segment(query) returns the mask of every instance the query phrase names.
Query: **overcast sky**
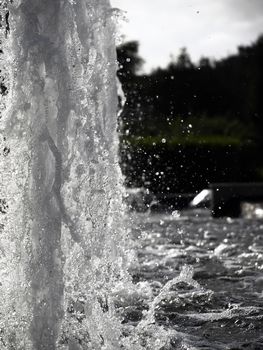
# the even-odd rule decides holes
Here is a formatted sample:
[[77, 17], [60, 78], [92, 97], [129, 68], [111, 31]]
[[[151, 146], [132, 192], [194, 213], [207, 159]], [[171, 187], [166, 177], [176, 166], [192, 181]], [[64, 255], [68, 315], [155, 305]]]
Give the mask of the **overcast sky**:
[[259, 34], [263, 32], [263, 0], [111, 0], [112, 7], [117, 7], [127, 12], [128, 23], [123, 23], [120, 28], [121, 32], [125, 35], [126, 40], [138, 40], [140, 43], [140, 54], [146, 61], [144, 70], [148, 71], [153, 68], [159, 66], [165, 66], [170, 60], [171, 54], [177, 56], [180, 48], [187, 47], [193, 61], [198, 61], [201, 56], [208, 56], [212, 58], [218, 58], [227, 56], [228, 54], [236, 52], [237, 46], [241, 44], [249, 44], [257, 39]]

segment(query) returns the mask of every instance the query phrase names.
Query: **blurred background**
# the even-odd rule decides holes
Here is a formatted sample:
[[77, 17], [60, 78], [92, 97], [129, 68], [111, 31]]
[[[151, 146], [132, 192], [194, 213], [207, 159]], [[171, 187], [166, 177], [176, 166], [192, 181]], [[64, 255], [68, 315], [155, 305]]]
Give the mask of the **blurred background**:
[[119, 65], [118, 75], [126, 98], [125, 106], [120, 116], [121, 149], [120, 149], [122, 169], [125, 175], [127, 187], [144, 187], [155, 193], [196, 193], [214, 182], [263, 182], [263, 46], [263, 0], [257, 0], [111, 0], [112, 6], [126, 11], [127, 21], [123, 21], [120, 27], [122, 41], [117, 50]]

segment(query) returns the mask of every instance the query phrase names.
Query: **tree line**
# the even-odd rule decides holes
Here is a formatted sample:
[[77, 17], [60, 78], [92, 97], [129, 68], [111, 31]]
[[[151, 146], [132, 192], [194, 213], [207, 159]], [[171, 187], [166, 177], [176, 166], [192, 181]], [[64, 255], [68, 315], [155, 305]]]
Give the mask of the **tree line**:
[[[158, 68], [147, 74], [139, 74], [144, 61], [139, 54], [139, 43], [135, 41], [125, 43], [118, 47], [117, 56], [119, 63], [118, 76], [121, 82], [126, 98], [126, 103], [120, 119], [123, 138], [123, 144], [124, 154], [128, 149], [133, 155], [136, 149], [136, 154], [133, 158], [134, 168], [139, 160], [138, 152], [158, 153], [157, 147], [171, 151], [174, 149], [174, 158], [178, 159], [178, 147], [189, 146], [206, 149], [208, 153], [213, 149], [219, 162], [224, 158], [229, 147], [237, 149], [235, 157], [241, 160], [247, 159], [247, 165], [250, 169], [245, 180], [256, 180], [263, 176], [263, 162], [258, 155], [263, 147], [263, 100], [262, 96], [263, 86], [263, 34], [255, 42], [248, 46], [240, 46], [237, 53], [220, 60], [214, 60], [204, 57], [197, 63], [193, 63], [187, 49], [183, 48], [177, 58], [172, 60], [165, 68]], [[233, 175], [233, 169], [229, 170], [230, 178], [222, 176], [222, 172], [227, 173], [227, 170], [218, 171], [218, 178], [213, 178], [208, 174], [202, 185], [212, 180], [240, 181], [244, 179], [240, 174], [242, 164], [237, 162], [235, 175]], [[185, 160], [184, 168], [191, 168], [190, 161]], [[257, 162], [249, 163], [251, 158], [258, 158]], [[124, 156], [126, 165], [130, 162]], [[131, 172], [127, 170], [128, 178]], [[210, 161], [208, 156], [206, 163]]]

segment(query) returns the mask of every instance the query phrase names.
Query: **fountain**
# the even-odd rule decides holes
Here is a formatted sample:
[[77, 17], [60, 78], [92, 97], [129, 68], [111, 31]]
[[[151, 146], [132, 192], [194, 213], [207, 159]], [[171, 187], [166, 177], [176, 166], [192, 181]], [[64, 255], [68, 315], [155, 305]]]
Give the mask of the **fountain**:
[[127, 237], [122, 228], [123, 211], [122, 204], [122, 178], [118, 162], [118, 142], [116, 130], [117, 91], [116, 86], [116, 57], [114, 41], [114, 23], [108, 0], [1, 0], [1, 42], [3, 53], [1, 57], [2, 75], [5, 79], [5, 92], [1, 97], [1, 159], [0, 201], [1, 211], [0, 262], [0, 348], [20, 350], [61, 349], [77, 350], [84, 349], [119, 349], [120, 323], [115, 314], [112, 294], [120, 282], [127, 281], [125, 254]]
[[[134, 350], [211, 349], [220, 350], [248, 348], [262, 349], [263, 231], [262, 221], [233, 220], [229, 218], [216, 221], [202, 211], [135, 214], [132, 230], [138, 250], [137, 260], [132, 260], [128, 230], [123, 228], [126, 219], [122, 201], [123, 196], [122, 177], [118, 163], [116, 60], [114, 43], [115, 25], [112, 17], [116, 15], [106, 0], [0, 0], [0, 60], [1, 64], [0, 145], [0, 350]], [[128, 267], [134, 278], [133, 284], [127, 271]]]

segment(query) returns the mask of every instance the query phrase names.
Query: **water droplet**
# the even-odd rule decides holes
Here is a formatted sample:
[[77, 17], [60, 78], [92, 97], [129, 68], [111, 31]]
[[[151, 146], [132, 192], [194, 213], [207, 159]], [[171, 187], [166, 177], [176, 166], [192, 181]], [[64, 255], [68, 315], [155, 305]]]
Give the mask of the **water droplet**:
[[176, 210], [172, 212], [172, 217], [177, 218], [181, 217], [180, 216], [180, 212], [177, 210]]

